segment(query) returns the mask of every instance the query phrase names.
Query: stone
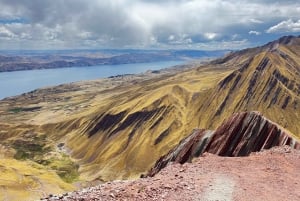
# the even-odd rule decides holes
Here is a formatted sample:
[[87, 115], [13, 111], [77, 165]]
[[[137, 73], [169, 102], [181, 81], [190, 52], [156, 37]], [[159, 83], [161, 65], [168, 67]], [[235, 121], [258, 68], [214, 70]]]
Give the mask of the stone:
[[[285, 130], [263, 116], [258, 112], [242, 112], [233, 114], [229, 119], [224, 121], [215, 131], [200, 129], [195, 129], [192, 134], [185, 138], [174, 148], [165, 155], [161, 157], [149, 171], [147, 176], [153, 176], [162, 169], [172, 162], [181, 163], [191, 162], [193, 158], [201, 155], [206, 152], [222, 156], [236, 157], [237, 156], [247, 156], [251, 153], [261, 151], [265, 149], [269, 149], [275, 146], [280, 146], [287, 145], [292, 148], [296, 149], [300, 149], [300, 143]], [[179, 172], [184, 172], [184, 168], [180, 168]]]

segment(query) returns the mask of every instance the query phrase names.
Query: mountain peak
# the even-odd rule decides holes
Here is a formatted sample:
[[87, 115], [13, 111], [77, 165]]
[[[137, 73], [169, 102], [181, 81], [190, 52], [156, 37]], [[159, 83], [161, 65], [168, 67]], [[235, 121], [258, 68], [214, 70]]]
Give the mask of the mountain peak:
[[211, 61], [211, 64], [215, 65], [216, 64], [223, 64], [227, 62], [231, 62], [231, 65], [239, 65], [240, 61], [243, 60], [248, 59], [257, 55], [264, 52], [271, 52], [275, 50], [280, 46], [288, 46], [294, 49], [300, 47], [300, 36], [294, 36], [290, 35], [288, 36], [284, 36], [278, 39], [258, 47], [250, 48], [245, 49], [231, 52], [224, 56], [224, 57]]
[[[212, 65], [216, 64], [225, 67], [235, 66], [234, 70], [222, 79], [212, 93], [213, 94], [209, 100], [205, 100], [201, 106], [203, 113], [210, 114], [210, 126], [216, 127], [220, 121], [232, 114], [241, 111], [247, 111], [258, 110], [275, 122], [281, 125], [295, 134], [300, 133], [299, 120], [300, 111], [299, 108], [300, 101], [299, 97], [300, 93], [300, 58], [300, 37], [291, 36], [287, 36], [260, 47], [239, 51], [219, 60], [215, 61]], [[291, 118], [284, 118], [279, 116], [282, 112], [291, 114]], [[215, 110], [214, 115], [210, 112]]]
[[277, 49], [279, 45], [289, 46], [292, 45], [300, 45], [300, 36], [294, 36], [290, 35], [288, 36], [284, 36], [274, 41], [267, 43], [267, 44], [263, 46], [262, 45], [263, 49], [267, 48], [268, 50], [272, 50]]
[[280, 44], [286, 45], [291, 44], [291, 43], [300, 39], [300, 36], [296, 36], [290, 35], [288, 36], [284, 36], [278, 39], [279, 40], [274, 40], [276, 41]]

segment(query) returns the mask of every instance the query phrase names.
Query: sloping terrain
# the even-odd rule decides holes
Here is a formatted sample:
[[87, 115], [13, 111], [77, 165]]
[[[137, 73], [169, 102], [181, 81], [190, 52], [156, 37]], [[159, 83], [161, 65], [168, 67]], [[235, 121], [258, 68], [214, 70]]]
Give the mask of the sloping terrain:
[[192, 161], [194, 157], [199, 157], [205, 152], [216, 154], [220, 156], [236, 157], [241, 156], [247, 156], [253, 152], [257, 152], [277, 146], [281, 146], [286, 145], [296, 149], [300, 149], [300, 142], [292, 137], [288, 132], [256, 112], [246, 112], [242, 113], [237, 113], [221, 124], [215, 131], [207, 130], [196, 130], [189, 136], [184, 139], [175, 147], [157, 161], [153, 168], [148, 172], [147, 176], [153, 176], [159, 172], [163, 168], [172, 162], [183, 163]]
[[78, 182], [100, 182], [118, 179], [138, 178], [141, 174], [146, 174], [159, 158], [166, 154], [191, 133], [196, 128], [215, 130], [224, 120], [230, 117], [233, 113], [245, 111], [258, 111], [266, 117], [289, 131], [289, 135], [299, 140], [300, 134], [300, 58], [300, 37], [284, 37], [278, 40], [261, 47], [244, 50], [232, 53], [223, 58], [196, 66], [175, 68], [166, 70], [149, 72], [135, 76], [119, 76], [100, 80], [75, 83], [37, 90], [23, 95], [6, 99], [0, 102], [0, 135], [1, 143], [6, 149], [0, 153], [4, 158], [30, 161], [36, 163], [56, 173], [62, 181], [71, 183]]
[[200, 128], [215, 127], [224, 119], [229, 117], [233, 113], [243, 111], [259, 111], [268, 118], [286, 128], [295, 134], [300, 134], [300, 122], [299, 124], [300, 110], [299, 106], [300, 100], [300, 37], [285, 37], [259, 48], [244, 50], [236, 53], [216, 62], [225, 65], [240, 66], [224, 79], [218, 83], [217, 87], [211, 90], [207, 100], [200, 100], [199, 109], [195, 110], [196, 114], [202, 114], [199, 122]]
[[45, 196], [49, 194], [49, 192], [56, 193], [62, 193], [66, 191], [75, 190], [74, 186], [65, 182], [61, 180], [59, 176], [53, 172], [50, 171], [41, 165], [34, 163], [26, 161], [21, 161], [13, 159], [0, 159], [0, 184], [1, 182], [0, 191], [0, 200], [29, 200], [38, 199], [42, 196]]
[[133, 181], [117, 181], [106, 183], [101, 185], [62, 195], [53, 195], [42, 200], [71, 200], [69, 201], [81, 200], [85, 201], [92, 200], [125, 200], [148, 201], [156, 200], [173, 201], [188, 201], [199, 200], [204, 201], [213, 200], [236, 201], [277, 201], [300, 200], [299, 178], [300, 174], [299, 170], [300, 166], [300, 150], [293, 150], [288, 147], [277, 147], [270, 150], [256, 153], [246, 157], [221, 157], [211, 154], [206, 154], [202, 157], [196, 158], [192, 163], [178, 164], [171, 164], [153, 177], [144, 178]]
[[[155, 159], [164, 154], [190, 133], [193, 128], [215, 129], [222, 121], [238, 111], [250, 111], [255, 110], [259, 111], [268, 118], [286, 128], [295, 135], [299, 136], [300, 123], [299, 94], [300, 89], [299, 50], [299, 38], [293, 37], [288, 40], [281, 39], [265, 46], [259, 48], [246, 50], [230, 55], [222, 61], [204, 66], [167, 78], [161, 78], [147, 82], [141, 82], [138, 88], [124, 90], [125, 92], [110, 99], [108, 106], [104, 106], [95, 113], [82, 120], [81, 135], [73, 135], [68, 141], [68, 145], [73, 151], [73, 156], [81, 160], [83, 164], [81, 168], [83, 175], [87, 178], [97, 177], [106, 180], [127, 178], [138, 174], [148, 169]], [[92, 147], [87, 150], [83, 147]], [[282, 57], [283, 53], [288, 56]]]

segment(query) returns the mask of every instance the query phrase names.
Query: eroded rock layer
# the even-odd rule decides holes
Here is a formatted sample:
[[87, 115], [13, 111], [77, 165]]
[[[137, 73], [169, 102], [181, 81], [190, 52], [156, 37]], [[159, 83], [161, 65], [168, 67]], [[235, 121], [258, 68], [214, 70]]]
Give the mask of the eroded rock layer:
[[287, 145], [296, 149], [300, 149], [300, 143], [295, 139], [286, 131], [257, 112], [244, 112], [235, 114], [227, 120], [223, 122], [221, 126], [214, 131], [204, 130], [196, 130], [189, 136], [184, 139], [173, 149], [167, 154], [163, 156], [158, 160], [153, 168], [149, 171], [148, 176], [153, 176], [163, 168], [170, 162], [184, 163], [190, 161], [195, 157], [197, 157], [206, 152], [223, 156], [247, 156], [252, 152], [257, 152], [265, 149], [269, 149], [275, 146]]

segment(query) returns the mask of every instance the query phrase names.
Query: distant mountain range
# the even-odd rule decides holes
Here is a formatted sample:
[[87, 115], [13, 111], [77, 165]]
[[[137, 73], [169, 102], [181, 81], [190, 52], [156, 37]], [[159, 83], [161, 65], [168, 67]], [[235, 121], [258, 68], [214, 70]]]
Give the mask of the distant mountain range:
[[161, 61], [180, 60], [193, 60], [207, 58], [215, 58], [221, 56], [230, 51], [223, 50], [219, 51], [182, 50], [63, 50], [59, 51], [7, 51], [9, 52], [0, 51], [0, 72], [4, 72], [24, 70], [44, 69], [85, 66], [108, 65], [112, 65], [136, 63], [144, 63]]

